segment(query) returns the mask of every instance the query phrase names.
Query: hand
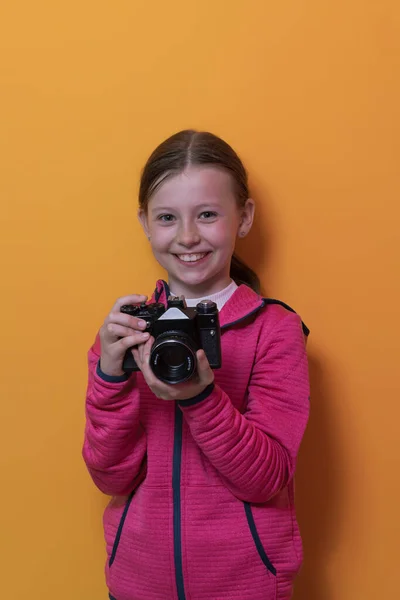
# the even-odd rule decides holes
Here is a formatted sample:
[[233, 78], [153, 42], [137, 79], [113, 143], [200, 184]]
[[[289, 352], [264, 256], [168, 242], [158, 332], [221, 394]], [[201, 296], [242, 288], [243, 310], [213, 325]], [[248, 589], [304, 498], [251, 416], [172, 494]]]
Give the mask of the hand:
[[203, 350], [198, 350], [196, 354], [197, 362], [197, 372], [191, 379], [186, 382], [172, 385], [160, 381], [154, 374], [149, 363], [151, 349], [155, 339], [151, 336], [148, 341], [137, 349], [133, 349], [133, 353], [135, 360], [152, 392], [159, 398], [165, 400], [183, 400], [191, 398], [200, 394], [209, 385], [214, 381], [214, 374], [209, 364], [206, 356]]
[[135, 304], [145, 302], [148, 296], [140, 295], [130, 295], [118, 299], [111, 310], [99, 332], [101, 344], [101, 356], [100, 361], [101, 369], [105, 374], [113, 376], [123, 375], [122, 365], [125, 354], [128, 348], [142, 344], [148, 340], [150, 335], [148, 332], [144, 333], [146, 326], [146, 322], [135, 317], [120, 312], [120, 308], [125, 304]]

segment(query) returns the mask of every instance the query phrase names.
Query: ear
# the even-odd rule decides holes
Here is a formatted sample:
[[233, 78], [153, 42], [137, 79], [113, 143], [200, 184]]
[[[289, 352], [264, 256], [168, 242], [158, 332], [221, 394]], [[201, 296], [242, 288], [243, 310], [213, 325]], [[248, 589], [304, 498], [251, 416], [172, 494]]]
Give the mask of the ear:
[[147, 238], [151, 237], [150, 236], [148, 225], [148, 223], [147, 212], [143, 209], [139, 209], [138, 214], [138, 219], [144, 231]]
[[248, 198], [244, 206], [241, 210], [241, 214], [239, 224], [238, 233], [240, 237], [246, 236], [249, 232], [252, 226], [254, 218], [255, 210], [255, 204], [254, 199]]

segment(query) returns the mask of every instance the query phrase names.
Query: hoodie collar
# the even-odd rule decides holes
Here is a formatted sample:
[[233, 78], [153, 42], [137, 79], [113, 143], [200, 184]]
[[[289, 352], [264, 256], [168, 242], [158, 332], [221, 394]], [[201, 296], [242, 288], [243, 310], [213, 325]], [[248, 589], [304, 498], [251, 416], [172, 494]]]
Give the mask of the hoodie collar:
[[[229, 299], [224, 305], [219, 314], [220, 328], [226, 327], [244, 319], [264, 306], [264, 299], [246, 285], [241, 284], [235, 291]], [[150, 302], [162, 302], [166, 307], [168, 297], [170, 294], [169, 286], [165, 281], [161, 279], [157, 281], [155, 290]]]

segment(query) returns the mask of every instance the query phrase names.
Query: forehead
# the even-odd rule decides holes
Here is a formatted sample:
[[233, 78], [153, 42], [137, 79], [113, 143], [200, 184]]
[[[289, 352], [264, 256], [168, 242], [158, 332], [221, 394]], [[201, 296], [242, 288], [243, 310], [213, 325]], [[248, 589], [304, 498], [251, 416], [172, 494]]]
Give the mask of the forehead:
[[189, 167], [183, 172], [168, 178], [161, 185], [152, 196], [149, 202], [149, 207], [154, 208], [158, 205], [167, 203], [174, 204], [183, 201], [187, 204], [189, 200], [193, 204], [201, 202], [221, 202], [235, 200], [233, 181], [231, 175], [222, 169], [210, 166], [203, 167]]

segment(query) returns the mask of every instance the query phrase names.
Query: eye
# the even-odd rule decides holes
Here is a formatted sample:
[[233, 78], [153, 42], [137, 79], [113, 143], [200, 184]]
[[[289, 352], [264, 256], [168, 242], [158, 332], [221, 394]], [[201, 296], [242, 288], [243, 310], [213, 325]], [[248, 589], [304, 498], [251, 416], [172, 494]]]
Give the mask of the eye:
[[169, 214], [162, 214], [157, 217], [157, 221], [158, 220], [164, 223], [168, 223], [173, 221], [174, 217], [173, 215]]
[[217, 213], [213, 211], [203, 211], [200, 216], [202, 219], [209, 220], [215, 218], [217, 215]]

